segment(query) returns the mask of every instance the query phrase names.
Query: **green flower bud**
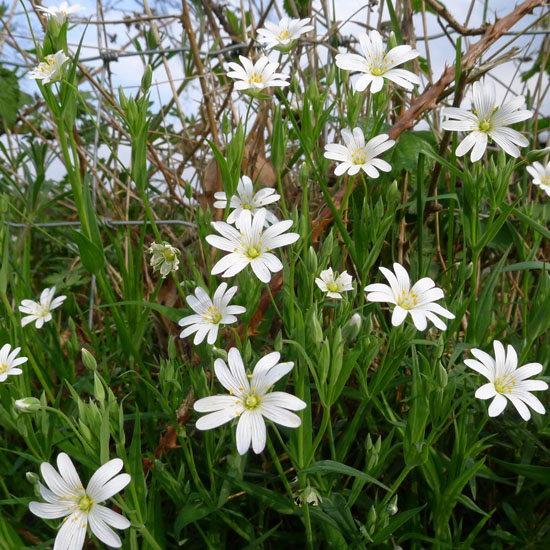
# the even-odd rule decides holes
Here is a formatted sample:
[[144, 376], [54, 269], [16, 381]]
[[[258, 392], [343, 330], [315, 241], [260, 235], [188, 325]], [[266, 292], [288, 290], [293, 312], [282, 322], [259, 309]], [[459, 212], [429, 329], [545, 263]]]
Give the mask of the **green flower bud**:
[[41, 408], [41, 403], [37, 398], [31, 397], [27, 397], [15, 401], [15, 407], [22, 412], [27, 413], [33, 413], [37, 411]]
[[533, 150], [526, 154], [526, 159], [528, 162], [532, 162], [539, 161], [543, 159], [548, 155], [550, 154], [550, 147], [547, 147], [543, 149]]
[[94, 371], [97, 369], [97, 363], [95, 357], [87, 350], [83, 348], [82, 348], [81, 353], [82, 355], [82, 359], [84, 364], [89, 370]]
[[361, 329], [362, 321], [362, 317], [358, 313], [354, 313], [344, 326], [342, 330], [342, 335], [345, 342], [348, 343], [355, 341]]
[[151, 85], [152, 79], [152, 67], [149, 65], [147, 65], [143, 74], [141, 82], [141, 87], [143, 94], [147, 93]]

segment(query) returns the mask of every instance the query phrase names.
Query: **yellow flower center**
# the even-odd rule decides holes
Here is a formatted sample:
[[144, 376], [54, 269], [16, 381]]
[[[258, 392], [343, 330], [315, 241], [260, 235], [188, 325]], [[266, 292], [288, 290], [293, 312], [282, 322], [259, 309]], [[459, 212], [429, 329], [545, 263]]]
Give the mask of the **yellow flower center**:
[[371, 66], [371, 74], [375, 76], [382, 76], [386, 71], [387, 70], [383, 67], [379, 66]]
[[260, 249], [252, 245], [246, 250], [245, 255], [250, 259], [256, 259], [260, 254], [261, 253]]
[[256, 72], [254, 72], [254, 73], [249, 80], [249, 83], [252, 84], [253, 82], [256, 83], [262, 83], [263, 81], [263, 75]]
[[496, 391], [501, 394], [508, 394], [512, 393], [512, 389], [516, 384], [512, 375], [504, 375], [504, 376], [497, 378], [494, 383]]
[[214, 313], [211, 317], [211, 322], [215, 324], [217, 324], [221, 321], [222, 317], [223, 316], [219, 313]]
[[0, 374], [2, 374], [6, 372], [8, 368], [7, 365], [8, 364], [3, 363], [1, 364], [0, 365]]
[[244, 405], [250, 410], [254, 410], [260, 405], [261, 401], [261, 397], [254, 393], [249, 393], [244, 401]]
[[40, 317], [46, 317], [48, 315], [49, 311], [49, 309], [45, 308], [41, 310], [39, 314]]
[[166, 262], [173, 262], [175, 259], [176, 254], [170, 249], [167, 248], [162, 251], [162, 254]]
[[79, 509], [86, 513], [88, 513], [91, 509], [95, 501], [88, 496], [89, 495], [84, 494], [80, 499], [78, 502], [78, 505]]
[[279, 32], [278, 39], [281, 41], [290, 38], [290, 36], [288, 30], [283, 30]]
[[334, 293], [338, 292], [339, 288], [337, 283], [335, 282], [330, 282], [332, 283], [328, 283], [327, 286], [328, 291]]
[[359, 165], [365, 164], [367, 157], [367, 155], [364, 147], [362, 148], [356, 149], [351, 155], [351, 159], [354, 164]]
[[411, 291], [407, 291], [403, 290], [401, 296], [397, 298], [398, 305], [404, 309], [409, 310], [417, 306], [418, 304], [418, 294], [416, 294]]
[[479, 122], [478, 128], [480, 132], [488, 133], [493, 129], [493, 125], [491, 120], [489, 119], [484, 119]]
[[543, 176], [541, 179], [541, 185], [544, 186], [550, 186], [550, 176]]

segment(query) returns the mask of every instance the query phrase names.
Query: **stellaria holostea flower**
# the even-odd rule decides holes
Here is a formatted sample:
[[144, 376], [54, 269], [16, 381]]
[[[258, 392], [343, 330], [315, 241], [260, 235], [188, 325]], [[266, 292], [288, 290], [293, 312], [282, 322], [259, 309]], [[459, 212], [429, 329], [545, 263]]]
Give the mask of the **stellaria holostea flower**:
[[271, 274], [283, 270], [283, 265], [277, 256], [271, 253], [273, 249], [294, 243], [300, 236], [296, 233], [285, 233], [293, 224], [293, 220], [286, 220], [273, 224], [264, 230], [266, 211], [262, 208], [253, 217], [249, 211], [244, 211], [241, 216], [240, 231], [225, 222], [212, 222], [212, 227], [223, 236], [212, 235], [206, 236], [206, 241], [212, 246], [230, 253], [218, 261], [211, 271], [213, 275], [220, 274], [224, 277], [232, 277], [249, 265], [260, 281], [267, 283], [271, 280]]
[[37, 80], [42, 80], [43, 85], [44, 84], [50, 83], [61, 79], [63, 72], [63, 66], [69, 59], [62, 50], [61, 50], [56, 53], [45, 56], [45, 60], [29, 73], [29, 78]]
[[227, 63], [232, 70], [226, 75], [236, 80], [234, 86], [236, 90], [250, 90], [254, 92], [258, 92], [271, 86], [278, 87], [288, 86], [290, 82], [285, 82], [290, 76], [275, 72], [280, 64], [277, 62], [270, 62], [266, 56], [262, 56], [254, 63], [249, 59], [243, 56], [239, 56], [242, 65], [234, 62]]
[[266, 49], [270, 49], [274, 48], [281, 51], [288, 51], [294, 47], [297, 39], [303, 34], [313, 30], [313, 26], [309, 24], [312, 18], [298, 19], [290, 19], [284, 16], [280, 21], [278, 25], [268, 21], [265, 22], [265, 28], [258, 29], [257, 33], [262, 37], [258, 40], [263, 44]]
[[85, 490], [74, 466], [68, 454], [60, 453], [57, 458], [59, 473], [47, 462], [42, 463], [40, 469], [45, 482], [49, 489], [39, 482], [40, 492], [46, 503], [30, 502], [29, 507], [30, 511], [37, 516], [46, 519], [65, 518], [56, 536], [53, 550], [82, 550], [88, 526], [99, 540], [108, 546], [118, 548], [122, 545], [121, 538], [110, 528], [126, 529], [132, 524], [123, 516], [100, 504], [112, 497], [126, 487], [131, 480], [130, 475], [125, 473], [117, 475], [123, 466], [123, 461], [117, 458], [109, 461], [99, 468], [91, 478]]
[[12, 350], [10, 344], [5, 344], [0, 350], [0, 382], [4, 382], [9, 375], [20, 375], [23, 371], [16, 367], [28, 361], [28, 357], [21, 357], [17, 358], [17, 356], [21, 350], [20, 346]]
[[353, 278], [345, 271], [340, 274], [333, 272], [332, 268], [328, 268], [320, 273], [320, 277], [315, 279], [317, 286], [331, 298], [338, 299], [342, 299], [342, 295], [340, 293], [354, 289], [352, 284]]
[[207, 343], [211, 345], [215, 343], [217, 338], [220, 325], [232, 324], [237, 321], [235, 315], [244, 313], [247, 308], [236, 305], [228, 305], [231, 300], [239, 288], [235, 286], [227, 290], [227, 283], [223, 282], [217, 289], [212, 300], [202, 287], [195, 288], [195, 296], [191, 295], [187, 296], [186, 299], [189, 305], [196, 313], [181, 319], [178, 323], [181, 326], [188, 326], [180, 334], [181, 339], [195, 333], [194, 344], [197, 345], [201, 343], [208, 334]]
[[18, 310], [28, 316], [22, 318], [22, 325], [23, 327], [32, 322], [36, 321], [35, 325], [38, 329], [42, 327], [44, 323], [50, 321], [52, 318], [51, 310], [61, 306], [66, 298], [64, 295], [53, 298], [55, 293], [56, 287], [54, 287], [44, 289], [41, 294], [39, 303], [28, 299], [22, 301]]
[[529, 420], [531, 416], [528, 406], [540, 414], [545, 414], [544, 407], [537, 397], [534, 396], [529, 392], [547, 390], [549, 385], [544, 381], [527, 379], [538, 374], [544, 369], [540, 363], [529, 363], [517, 369], [518, 357], [514, 348], [509, 344], [506, 351], [503, 344], [496, 340], [493, 343], [495, 358], [480, 349], [472, 349], [471, 353], [476, 359], [465, 359], [465, 364], [488, 379], [490, 381], [477, 389], [475, 397], [481, 399], [493, 399], [488, 410], [489, 416], [494, 417], [500, 414], [505, 408], [509, 399], [524, 420]]
[[[276, 202], [280, 199], [280, 195], [276, 193], [274, 189], [270, 188], [264, 188], [255, 193], [254, 192], [252, 180], [247, 176], [242, 176], [239, 181], [236, 193], [230, 198], [230, 207], [232, 210], [227, 219], [227, 223], [234, 224], [240, 229], [240, 220], [241, 216], [246, 209], [254, 215], [261, 209], [265, 209], [266, 205]], [[213, 195], [216, 200], [213, 205], [216, 208], [221, 208], [225, 209], [227, 205], [227, 198], [225, 192], [217, 192]], [[277, 217], [270, 211], [266, 209], [265, 225], [278, 223]]]
[[162, 278], [165, 278], [169, 273], [178, 271], [179, 267], [179, 261], [180, 251], [166, 242], [159, 243], [153, 242], [147, 251], [151, 254], [150, 263], [154, 271], [160, 271]]
[[411, 287], [409, 275], [403, 266], [398, 263], [393, 263], [394, 273], [390, 270], [383, 267], [379, 268], [388, 281], [389, 285], [377, 283], [368, 285], [365, 289], [367, 293], [367, 300], [374, 302], [384, 302], [395, 304], [392, 316], [392, 325], [397, 326], [401, 325], [409, 313], [417, 330], [425, 330], [429, 319], [439, 330], [446, 330], [447, 326], [437, 315], [444, 317], [448, 319], [454, 319], [455, 315], [434, 302], [444, 298], [443, 290], [436, 288], [433, 280], [427, 277], [420, 279]]
[[359, 40], [364, 56], [351, 53], [341, 53], [336, 55], [336, 65], [341, 69], [363, 73], [355, 83], [355, 89], [360, 92], [364, 91], [370, 84], [370, 93], [378, 93], [383, 87], [385, 78], [410, 91], [421, 82], [419, 77], [410, 71], [395, 68], [403, 63], [418, 57], [419, 52], [408, 45], [401, 45], [393, 48], [386, 53], [381, 35], [374, 29], [369, 34], [363, 33], [359, 35]]
[[550, 163], [548, 163], [544, 166], [538, 162], [534, 162], [532, 166], [527, 166], [526, 168], [529, 173], [533, 178], [533, 184], [539, 186], [546, 194], [550, 196]]
[[362, 169], [366, 174], [372, 178], [379, 178], [379, 171], [387, 172], [391, 172], [391, 165], [387, 162], [376, 157], [392, 147], [395, 143], [387, 134], [383, 134], [376, 136], [365, 143], [365, 138], [363, 132], [360, 128], [356, 127], [352, 131], [344, 128], [341, 132], [345, 145], [337, 144], [329, 144], [325, 145], [324, 157], [330, 159], [335, 160], [340, 162], [334, 172], [336, 176], [340, 176], [346, 172], [350, 175], [355, 175]]
[[42, 6], [36, 6], [36, 10], [37, 9], [42, 12], [47, 16], [52, 18], [60, 25], [61, 25], [74, 14], [84, 10], [84, 7], [78, 5], [70, 5], [66, 2], [62, 2], [59, 7], [54, 6], [50, 7]]
[[222, 385], [229, 391], [229, 395], [216, 395], [200, 399], [194, 403], [194, 408], [197, 412], [210, 413], [198, 419], [196, 429], [205, 430], [216, 428], [238, 417], [236, 436], [237, 449], [240, 455], [245, 454], [251, 445], [256, 454], [262, 452], [266, 443], [266, 430], [264, 418], [286, 427], [295, 428], [301, 425], [301, 418], [291, 411], [303, 410], [307, 404], [293, 395], [278, 391], [269, 392], [272, 386], [293, 368], [293, 362], [278, 363], [281, 355], [277, 352], [270, 353], [258, 361], [251, 375], [246, 372], [240, 352], [235, 348], [230, 348], [228, 355], [229, 368], [222, 359], [217, 359], [214, 364], [215, 374]]
[[497, 106], [496, 93], [494, 86], [474, 81], [473, 88], [473, 96], [471, 110], [452, 107], [447, 107], [442, 110], [442, 114], [449, 118], [441, 124], [443, 130], [469, 132], [458, 146], [455, 153], [459, 158], [472, 150], [470, 158], [473, 163], [480, 160], [485, 152], [489, 137], [507, 153], [516, 158], [520, 156], [520, 151], [517, 146], [525, 147], [529, 144], [528, 140], [517, 131], [506, 126], [531, 118], [534, 112], [527, 110], [519, 110], [525, 103], [524, 96], [518, 96]]

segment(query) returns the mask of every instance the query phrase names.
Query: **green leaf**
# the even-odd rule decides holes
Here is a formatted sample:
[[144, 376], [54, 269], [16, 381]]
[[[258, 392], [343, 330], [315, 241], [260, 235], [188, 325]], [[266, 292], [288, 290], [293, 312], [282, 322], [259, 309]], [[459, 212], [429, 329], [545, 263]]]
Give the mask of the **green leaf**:
[[421, 153], [433, 153], [433, 145], [435, 141], [431, 133], [424, 131], [418, 131], [416, 132], [406, 132], [401, 135], [394, 148], [391, 163], [393, 172], [398, 173], [403, 169], [415, 173], [417, 166], [417, 161]]
[[2, 126], [12, 129], [15, 124], [17, 117], [17, 110], [20, 100], [20, 93], [17, 76], [12, 72], [0, 67], [0, 121], [2, 122]]
[[103, 269], [105, 261], [103, 252], [90, 240], [86, 236], [79, 232], [73, 230], [72, 234], [74, 240], [78, 247], [82, 263], [89, 273], [96, 274]]
[[376, 532], [373, 538], [373, 543], [375, 544], [384, 542], [394, 532], [402, 525], [418, 514], [427, 505], [423, 505], [423, 506], [411, 509], [404, 512], [400, 513], [395, 516], [391, 518], [387, 526], [380, 530]]
[[388, 491], [391, 491], [391, 489], [371, 476], [352, 467], [330, 460], [325, 460], [314, 463], [314, 465], [300, 471], [300, 474], [325, 473], [335, 473], [359, 478], [374, 484]]

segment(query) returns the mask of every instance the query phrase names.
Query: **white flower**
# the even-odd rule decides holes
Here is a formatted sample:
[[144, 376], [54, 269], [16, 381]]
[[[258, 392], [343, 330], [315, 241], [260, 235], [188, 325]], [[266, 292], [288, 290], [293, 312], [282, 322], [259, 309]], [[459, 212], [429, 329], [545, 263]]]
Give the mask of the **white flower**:
[[313, 26], [310, 26], [311, 18], [299, 19], [288, 19], [288, 17], [283, 17], [277, 25], [271, 22], [265, 22], [265, 28], [258, 29], [257, 32], [261, 37], [259, 41], [263, 44], [266, 49], [270, 49], [274, 48], [281, 51], [289, 51], [295, 44], [297, 38], [303, 34], [313, 30]]
[[69, 60], [69, 59], [62, 50], [61, 50], [56, 53], [45, 56], [45, 61], [41, 63], [28, 74], [31, 79], [42, 80], [43, 84], [50, 83], [61, 79], [63, 72], [63, 66], [65, 62]]
[[363, 73], [355, 84], [355, 89], [360, 92], [364, 91], [370, 84], [370, 93], [376, 93], [383, 89], [384, 77], [409, 91], [415, 86], [420, 84], [420, 78], [412, 72], [402, 69], [395, 69], [398, 65], [418, 57], [419, 52], [408, 45], [397, 46], [386, 53], [381, 35], [374, 29], [370, 34], [363, 33], [359, 35], [359, 40], [364, 56], [348, 53], [335, 55], [336, 65], [341, 69]]
[[39, 330], [44, 324], [52, 319], [51, 310], [61, 306], [66, 298], [64, 295], [53, 298], [55, 293], [56, 287], [43, 289], [40, 298], [40, 302], [36, 302], [31, 300], [23, 300], [18, 310], [28, 316], [22, 318], [22, 325], [23, 327], [32, 322], [36, 321], [35, 325]]
[[534, 162], [532, 166], [527, 166], [526, 168], [533, 178], [533, 184], [539, 186], [546, 194], [550, 196], [550, 163], [548, 163], [544, 166], [538, 162]]
[[0, 350], [0, 382], [4, 382], [9, 375], [19, 375], [23, 373], [23, 371], [16, 367], [28, 361], [28, 357], [22, 357], [16, 358], [22, 348], [18, 347], [11, 351], [11, 344], [5, 344]]
[[262, 56], [255, 64], [249, 59], [243, 56], [239, 56], [242, 66], [234, 62], [227, 63], [232, 70], [226, 75], [236, 80], [234, 86], [236, 90], [246, 90], [259, 91], [271, 86], [275, 86], [282, 87], [290, 85], [286, 80], [290, 76], [279, 73], [276, 73], [279, 63], [277, 62], [270, 62], [266, 56]]
[[36, 6], [37, 9], [42, 12], [49, 17], [53, 18], [59, 25], [62, 25], [66, 20], [70, 19], [72, 14], [82, 11], [84, 8], [78, 4], [71, 6], [66, 2], [62, 2], [59, 7], [55, 7]]
[[389, 286], [385, 284], [371, 284], [364, 288], [367, 293], [367, 300], [374, 302], [384, 302], [395, 304], [392, 316], [392, 325], [397, 326], [401, 325], [409, 313], [417, 330], [426, 330], [428, 318], [439, 330], [446, 330], [447, 326], [437, 315], [444, 317], [448, 319], [454, 319], [455, 315], [434, 302], [444, 298], [444, 293], [440, 288], [436, 288], [433, 280], [427, 277], [420, 279], [411, 289], [409, 276], [405, 268], [398, 263], [393, 263], [394, 274], [390, 269], [379, 267], [383, 274], [389, 282]]
[[315, 279], [317, 286], [331, 298], [338, 299], [342, 298], [341, 292], [353, 290], [353, 286], [352, 284], [353, 278], [345, 271], [338, 275], [337, 273], [333, 273], [332, 267], [320, 272], [320, 277]]
[[456, 149], [456, 156], [460, 157], [472, 150], [470, 160], [475, 162], [482, 158], [487, 146], [488, 138], [496, 142], [506, 153], [516, 158], [521, 155], [517, 145], [524, 147], [528, 145], [529, 141], [517, 131], [506, 126], [531, 118], [534, 114], [530, 110], [519, 110], [525, 103], [523, 96], [518, 96], [500, 106], [496, 105], [496, 94], [494, 86], [475, 82], [473, 86], [473, 97], [471, 110], [449, 107], [443, 109], [442, 114], [450, 118], [441, 125], [443, 130], [469, 132]]
[[131, 481], [130, 474], [115, 475], [123, 468], [123, 461], [117, 458], [106, 463], [97, 470], [90, 480], [85, 490], [71, 460], [67, 454], [61, 452], [56, 459], [59, 473], [47, 462], [42, 463], [40, 469], [45, 482], [49, 489], [39, 482], [40, 492], [46, 503], [30, 502], [29, 508], [32, 513], [45, 519], [65, 518], [56, 537], [53, 550], [79, 550], [83, 547], [87, 526], [99, 540], [108, 546], [118, 548], [122, 545], [120, 538], [111, 528], [124, 529], [130, 527], [131, 523], [121, 515], [100, 504], [113, 496], [124, 488]]
[[177, 323], [181, 326], [188, 326], [180, 334], [181, 339], [195, 332], [194, 344], [197, 345], [201, 343], [208, 334], [207, 342], [211, 345], [214, 344], [217, 338], [220, 325], [226, 325], [237, 321], [236, 314], [241, 314], [247, 311], [245, 307], [234, 305], [228, 306], [229, 303], [239, 288], [235, 286], [226, 291], [228, 285], [224, 282], [217, 289], [212, 300], [205, 290], [200, 287], [195, 288], [195, 296], [190, 295], [185, 298], [190, 306], [197, 313], [183, 318]]
[[283, 270], [282, 262], [270, 251], [276, 248], [291, 244], [298, 240], [299, 236], [296, 232], [283, 234], [293, 225], [293, 220], [285, 220], [274, 224], [264, 230], [266, 211], [262, 208], [253, 216], [246, 210], [241, 216], [240, 231], [225, 222], [212, 222], [213, 228], [223, 236], [212, 235], [206, 236], [206, 241], [212, 246], [230, 253], [218, 261], [211, 271], [213, 275], [220, 274], [224, 277], [232, 277], [241, 271], [249, 264], [260, 281], [267, 283], [271, 280], [271, 274]]
[[[275, 193], [275, 190], [271, 188], [263, 188], [254, 194], [253, 183], [251, 179], [247, 176], [242, 176], [239, 181], [236, 193], [230, 198], [230, 208], [234, 210], [228, 215], [227, 223], [234, 224], [239, 228], [241, 216], [245, 210], [249, 210], [252, 214], [256, 214], [260, 209], [264, 209], [265, 205], [273, 203], [280, 199], [280, 195]], [[216, 192], [214, 196], [216, 200], [213, 205], [216, 208], [221, 208], [225, 209], [227, 205], [227, 198], [225, 192]], [[278, 219], [274, 214], [267, 210], [266, 213], [265, 225], [277, 223]]]
[[391, 165], [387, 162], [376, 157], [392, 147], [396, 142], [388, 139], [388, 134], [382, 134], [374, 137], [366, 143], [363, 131], [357, 127], [351, 131], [347, 129], [343, 129], [341, 133], [344, 140], [345, 145], [335, 144], [329, 144], [325, 145], [324, 157], [341, 162], [334, 171], [335, 175], [340, 176], [346, 172], [350, 175], [356, 175], [362, 168], [366, 174], [372, 178], [378, 178], [379, 174], [379, 170], [385, 172], [391, 171]]
[[160, 243], [153, 242], [147, 251], [151, 254], [150, 264], [156, 272], [158, 269], [163, 279], [170, 273], [179, 271], [179, 261], [180, 251], [166, 242]]
[[206, 430], [218, 427], [238, 417], [236, 435], [237, 449], [240, 454], [245, 454], [251, 445], [256, 454], [262, 452], [266, 443], [266, 431], [264, 417], [278, 424], [292, 428], [300, 426], [301, 418], [288, 410], [296, 411], [306, 408], [306, 403], [296, 397], [285, 392], [268, 392], [271, 387], [294, 367], [292, 362], [278, 363], [281, 355], [277, 352], [270, 353], [258, 361], [251, 376], [247, 375], [240, 353], [237, 348], [230, 348], [228, 355], [229, 368], [222, 359], [217, 359], [214, 364], [215, 373], [221, 384], [229, 391], [229, 395], [219, 395], [203, 398], [195, 402], [194, 409], [198, 412], [210, 413], [196, 421], [196, 429]]
[[540, 363], [529, 363], [517, 369], [518, 357], [514, 348], [508, 344], [507, 353], [501, 341], [493, 341], [495, 359], [481, 349], [472, 349], [471, 352], [477, 360], [469, 359], [464, 360], [466, 365], [486, 377], [490, 381], [482, 386], [475, 392], [475, 397], [483, 400], [493, 398], [488, 410], [489, 417], [498, 416], [505, 408], [507, 404], [507, 399], [510, 400], [524, 420], [530, 420], [531, 414], [527, 405], [540, 414], [545, 414], [545, 410], [541, 402], [529, 392], [547, 390], [549, 385], [545, 382], [538, 380], [526, 380], [530, 377], [540, 373], [544, 369]]

